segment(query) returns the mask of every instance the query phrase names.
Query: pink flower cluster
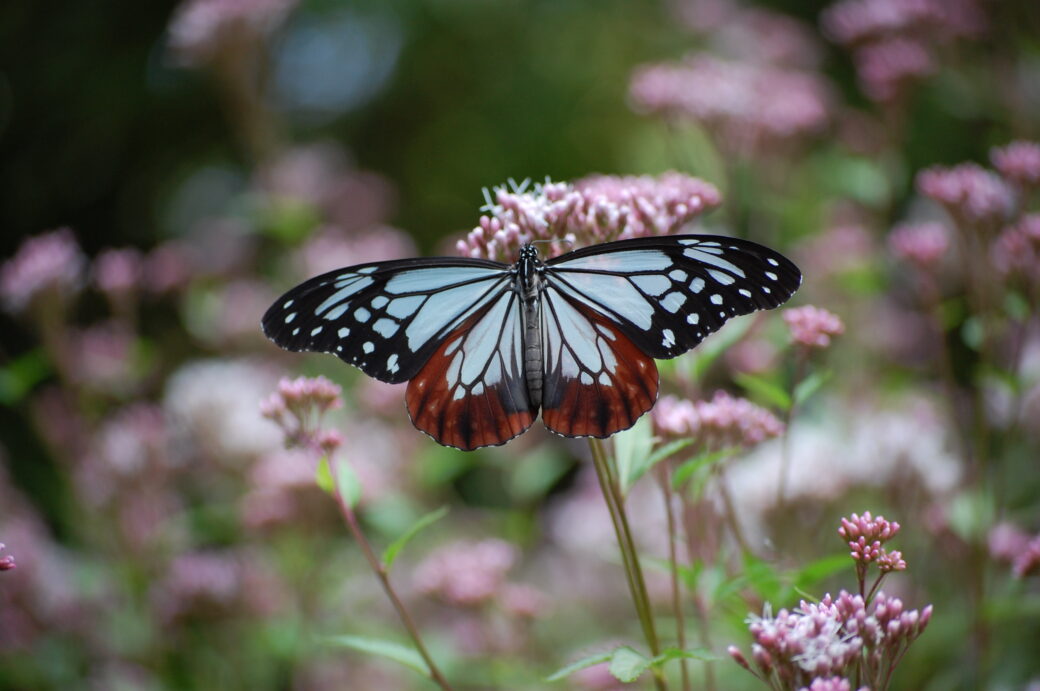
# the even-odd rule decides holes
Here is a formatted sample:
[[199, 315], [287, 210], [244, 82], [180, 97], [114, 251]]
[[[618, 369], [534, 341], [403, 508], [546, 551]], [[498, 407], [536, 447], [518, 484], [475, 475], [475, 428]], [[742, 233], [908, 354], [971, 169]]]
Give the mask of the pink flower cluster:
[[[14, 557], [11, 555], [0, 556], [0, 572], [15, 569], [16, 565]], [[4, 543], [0, 543], [0, 551], [4, 551], [5, 547]]]
[[932, 609], [930, 605], [920, 612], [906, 609], [898, 598], [890, 598], [880, 591], [870, 604], [860, 595], [854, 595], [842, 590], [836, 599], [827, 594], [818, 604], [801, 601], [799, 608], [792, 611], [782, 609], [774, 618], [767, 609], [763, 617], [751, 616], [747, 622], [754, 641], [752, 651], [753, 667], [735, 645], [727, 650], [736, 662], [769, 683], [773, 689], [824, 688], [850, 688], [840, 683], [853, 675], [874, 684], [889, 676], [908, 646], [923, 632], [931, 618]]
[[237, 39], [268, 34], [280, 25], [299, 0], [186, 0], [177, 9], [168, 28], [170, 48], [187, 64], [199, 64], [212, 58], [225, 45], [234, 44]]
[[1012, 565], [1012, 573], [1015, 577], [1020, 579], [1030, 575], [1040, 573], [1040, 534], [1032, 536], [1010, 523], [997, 524], [990, 532], [988, 538], [990, 554], [997, 560], [1008, 562]]
[[861, 564], [876, 563], [882, 572], [905, 570], [906, 564], [899, 551], [887, 552], [882, 545], [896, 535], [900, 529], [899, 523], [887, 521], [883, 516], [872, 517], [871, 512], [867, 511], [861, 516], [854, 512], [849, 518], [842, 517], [838, 534], [847, 542], [854, 560]]
[[922, 269], [927, 270], [936, 267], [948, 251], [950, 242], [949, 231], [945, 225], [937, 222], [914, 223], [902, 224], [892, 229], [888, 239], [888, 244], [891, 251], [897, 258], [910, 262]]
[[809, 348], [824, 348], [830, 345], [831, 337], [844, 333], [844, 325], [838, 316], [824, 309], [809, 305], [797, 308], [788, 309], [783, 312], [783, 319], [788, 326], [791, 334], [792, 340], [796, 343]]
[[641, 112], [695, 120], [716, 134], [720, 142], [734, 154], [748, 155], [766, 147], [797, 140], [822, 133], [829, 121], [830, 94], [826, 83], [814, 73], [752, 63], [725, 61], [706, 54], [697, 54], [680, 63], [667, 63], [644, 66], [636, 70], [630, 82], [629, 94], [634, 107]]
[[976, 0], [841, 0], [825, 10], [821, 16], [823, 31], [830, 39], [851, 49], [861, 85], [867, 96], [878, 102], [893, 102], [903, 96], [910, 86], [937, 71], [936, 49], [955, 38], [980, 36], [987, 28], [986, 18]]
[[495, 201], [489, 201], [478, 226], [457, 243], [457, 251], [464, 256], [513, 261], [520, 246], [533, 241], [548, 241], [547, 256], [556, 256], [575, 244], [593, 244], [616, 240], [674, 233], [703, 213], [722, 203], [718, 191], [712, 184], [674, 171], [655, 177], [592, 176], [571, 184], [547, 182], [535, 185], [527, 192], [526, 184], [495, 188]]
[[992, 244], [990, 254], [994, 267], [1003, 275], [1018, 275], [1029, 281], [1040, 281], [1040, 213], [1024, 214], [1016, 223], [1005, 228]]
[[299, 377], [292, 380], [284, 378], [279, 382], [277, 390], [260, 403], [261, 414], [276, 423], [283, 430], [287, 446], [309, 446], [320, 450], [325, 454], [330, 454], [342, 444], [343, 439], [336, 430], [319, 428], [321, 419], [326, 412], [342, 407], [341, 388], [324, 377], [320, 376], [315, 378]]
[[518, 554], [516, 547], [506, 541], [495, 539], [477, 541], [460, 541], [450, 544], [435, 551], [419, 564], [414, 575], [414, 582], [417, 589], [425, 594], [434, 596], [452, 605], [468, 607], [483, 605], [498, 597], [505, 595], [506, 575], [516, 561]]
[[990, 158], [994, 166], [1006, 180], [1020, 187], [1026, 188], [1040, 186], [1040, 142], [1018, 140], [1000, 148], [993, 148], [990, 152]]
[[920, 171], [916, 178], [916, 187], [922, 195], [942, 204], [955, 218], [971, 225], [990, 226], [998, 225], [1010, 218], [1014, 210], [1015, 202], [1011, 188], [996, 174], [974, 163], [963, 163], [949, 168], [937, 166]]
[[696, 438], [709, 448], [721, 448], [729, 446], [753, 446], [783, 433], [783, 423], [771, 413], [745, 399], [734, 397], [724, 391], [717, 391], [710, 401], [691, 401], [673, 396], [666, 396], [659, 400], [652, 412], [652, 419], [659, 432], [672, 436]]
[[13, 257], [0, 266], [0, 298], [9, 312], [16, 313], [24, 311], [36, 297], [51, 291], [62, 297], [77, 292], [82, 287], [86, 266], [86, 260], [70, 228], [61, 228], [50, 232], [26, 239]]
[[94, 282], [101, 291], [110, 295], [117, 295], [135, 290], [139, 284], [142, 276], [144, 260], [139, 250], [131, 248], [109, 249], [98, 254], [93, 263], [92, 276]]
[[[852, 691], [851, 683], [846, 679], [837, 676], [828, 678], [817, 678], [807, 687], [803, 687], [798, 691]], [[868, 687], [863, 687], [858, 691], [869, 691]]]

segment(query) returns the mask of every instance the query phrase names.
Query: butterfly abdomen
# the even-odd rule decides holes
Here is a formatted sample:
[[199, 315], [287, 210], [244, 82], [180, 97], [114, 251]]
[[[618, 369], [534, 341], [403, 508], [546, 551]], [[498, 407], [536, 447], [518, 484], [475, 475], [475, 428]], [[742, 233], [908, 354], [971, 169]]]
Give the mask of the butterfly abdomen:
[[537, 251], [531, 246], [525, 246], [521, 251], [517, 269], [517, 289], [521, 296], [523, 311], [524, 337], [524, 369], [528, 395], [532, 408], [536, 410], [541, 406], [543, 385], [543, 356], [540, 324], [542, 277], [539, 267], [541, 263], [537, 257]]

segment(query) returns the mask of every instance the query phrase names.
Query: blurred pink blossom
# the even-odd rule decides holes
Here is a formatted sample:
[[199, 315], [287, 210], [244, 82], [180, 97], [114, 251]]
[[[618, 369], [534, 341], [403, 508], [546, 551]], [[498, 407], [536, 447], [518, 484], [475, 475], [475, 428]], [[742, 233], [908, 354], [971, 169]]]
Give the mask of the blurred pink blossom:
[[95, 257], [92, 269], [93, 281], [102, 292], [112, 295], [124, 294], [136, 290], [139, 286], [141, 280], [143, 267], [143, 257], [139, 250], [132, 248], [104, 250]]
[[173, 291], [186, 285], [191, 278], [192, 268], [188, 254], [184, 247], [178, 242], [168, 242], [159, 245], [154, 248], [145, 256], [141, 273], [143, 282], [149, 291], [156, 294], [161, 294]]
[[536, 240], [550, 240], [549, 248], [542, 247], [548, 256], [555, 256], [572, 247], [623, 239], [675, 233], [701, 214], [718, 206], [721, 202], [717, 189], [712, 185], [696, 178], [670, 171], [657, 177], [590, 176], [572, 184], [547, 182], [527, 191], [526, 184], [514, 187], [511, 191], [504, 187], [496, 188], [494, 202], [489, 201], [479, 225], [457, 244], [457, 251], [464, 256], [513, 261], [520, 246]]
[[821, 24], [824, 32], [831, 40], [844, 44], [853, 44], [869, 39], [914, 31], [937, 21], [942, 10], [936, 0], [843, 0], [828, 7], [821, 15]]
[[[848, 680], [841, 677], [834, 676], [826, 678], [817, 678], [807, 687], [803, 687], [798, 691], [852, 691], [851, 683]], [[869, 691], [868, 687], [863, 687], [858, 691]]]
[[52, 292], [62, 298], [75, 293], [82, 288], [87, 262], [70, 228], [61, 228], [56, 230], [24, 240], [15, 255], [0, 266], [0, 299], [8, 311], [15, 313], [24, 311], [36, 297], [46, 292]]
[[774, 66], [784, 66], [812, 70], [819, 66], [822, 52], [816, 32], [809, 26], [789, 15], [759, 7], [738, 8], [716, 31], [708, 33], [713, 47], [723, 57]]
[[888, 239], [889, 248], [896, 257], [910, 262], [925, 270], [935, 268], [947, 252], [950, 244], [949, 231], [944, 224], [935, 222], [901, 224], [892, 229]]
[[993, 526], [988, 535], [988, 547], [991, 556], [999, 560], [1011, 562], [1021, 553], [1025, 550], [1030, 540], [1030, 535], [1012, 523], [1006, 521]]
[[[9, 554], [0, 556], [0, 572], [12, 570], [16, 568], [16, 564], [14, 556]], [[6, 547], [5, 543], [0, 543], [0, 552], [2, 552]]]
[[920, 171], [916, 178], [916, 185], [920, 194], [942, 204], [956, 218], [970, 224], [992, 225], [1001, 223], [1010, 217], [1014, 208], [1014, 198], [1010, 189], [1002, 179], [994, 173], [974, 163], [963, 163], [949, 168], [937, 166]]
[[991, 245], [990, 254], [994, 267], [1003, 275], [1019, 275], [1030, 281], [1037, 281], [1040, 277], [1040, 213], [1024, 214], [1015, 224], [1005, 228]]
[[803, 307], [787, 309], [783, 311], [783, 318], [790, 330], [793, 342], [809, 348], [825, 348], [830, 345], [831, 337], [844, 333], [844, 325], [838, 316], [822, 308], [809, 305]]
[[1040, 535], [1037, 535], [1028, 542], [1022, 552], [1017, 555], [1012, 564], [1012, 572], [1015, 577], [1020, 579], [1040, 572]]
[[936, 72], [937, 66], [927, 46], [923, 43], [913, 39], [897, 37], [870, 43], [856, 50], [853, 55], [859, 79], [864, 93], [874, 101], [887, 102], [896, 100], [904, 94], [907, 87]]
[[436, 596], [450, 604], [458, 606], [474, 606], [483, 604], [500, 595], [505, 582], [506, 573], [514, 564], [518, 556], [517, 548], [504, 540], [488, 539], [477, 542], [459, 541], [438, 549], [425, 558], [417, 567], [414, 573], [414, 582], [417, 589], [425, 594]]
[[234, 613], [257, 615], [270, 612], [278, 608], [283, 597], [280, 586], [267, 566], [251, 553], [230, 550], [187, 552], [176, 557], [169, 566], [164, 577], [153, 585], [151, 595], [152, 606], [167, 625], [184, 617], [217, 618]]
[[195, 65], [211, 60], [222, 47], [229, 44], [233, 46], [244, 38], [269, 34], [283, 22], [299, 0], [185, 0], [176, 10], [168, 27], [170, 47], [184, 63]]
[[1003, 147], [990, 149], [990, 158], [994, 166], [1006, 180], [1024, 188], [1040, 186], [1040, 143], [1033, 141], [1018, 140], [1010, 143]]
[[327, 226], [318, 230], [296, 253], [294, 261], [301, 275], [308, 276], [319, 275], [342, 267], [371, 262], [402, 258], [415, 254], [415, 247], [409, 236], [399, 230], [388, 227], [372, 228], [351, 235], [337, 227]]
[[651, 414], [656, 428], [663, 434], [682, 437], [693, 437], [708, 447], [720, 448], [727, 446], [752, 446], [782, 434], [783, 424], [773, 414], [743, 398], [736, 398], [721, 390], [716, 392], [711, 400], [695, 402], [669, 395], [660, 399]]
[[63, 364], [63, 368], [73, 380], [90, 389], [124, 395], [132, 391], [140, 382], [141, 374], [137, 348], [137, 337], [129, 325], [120, 320], [108, 320], [74, 332], [70, 336], [71, 347], [65, 350], [63, 356], [70, 361]]
[[500, 595], [502, 609], [512, 616], [525, 619], [534, 619], [544, 616], [549, 608], [548, 598], [544, 592], [530, 585], [511, 583], [507, 583], [502, 587]]
[[831, 98], [828, 86], [821, 77], [813, 73], [742, 62], [730, 62], [702, 53], [689, 57], [683, 62], [642, 66], [635, 71], [631, 79], [629, 93], [635, 109], [641, 112], [695, 120], [716, 134], [719, 140], [733, 154], [748, 155], [767, 147], [820, 134], [828, 124]]

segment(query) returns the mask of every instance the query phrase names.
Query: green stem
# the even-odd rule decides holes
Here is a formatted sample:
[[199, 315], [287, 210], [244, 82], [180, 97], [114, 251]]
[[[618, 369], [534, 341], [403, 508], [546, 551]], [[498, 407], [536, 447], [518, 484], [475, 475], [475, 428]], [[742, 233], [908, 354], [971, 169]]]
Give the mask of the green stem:
[[433, 660], [423, 642], [417, 627], [389, 580], [389, 575], [385, 567], [377, 557], [359, 525], [356, 514], [342, 494], [337, 483], [335, 490], [335, 497], [349, 529], [360, 547], [366, 560], [375, 574], [388, 598], [391, 602], [420, 655], [426, 663], [431, 680], [445, 691], [452, 691], [452, 688]]
[[[624, 507], [624, 501], [601, 440], [590, 438], [589, 442], [598, 479], [615, 529], [631, 595], [652, 657], [657, 657], [660, 653], [660, 647], [655, 628], [646, 586]], [[653, 667], [654, 684], [658, 691], [664, 691], [668, 688], [663, 673], [659, 667]]]
[[[670, 473], [666, 471], [667, 466], [662, 466], [661, 472], [657, 473], [659, 485], [662, 491], [664, 505], [666, 512], [668, 537], [672, 603], [673, 610], [676, 621], [676, 631], [678, 644], [681, 650], [686, 650], [685, 622], [683, 611], [679, 581], [676, 544], [677, 538], [676, 524], [673, 513]], [[680, 659], [683, 691], [691, 691], [690, 677], [687, 658]]]

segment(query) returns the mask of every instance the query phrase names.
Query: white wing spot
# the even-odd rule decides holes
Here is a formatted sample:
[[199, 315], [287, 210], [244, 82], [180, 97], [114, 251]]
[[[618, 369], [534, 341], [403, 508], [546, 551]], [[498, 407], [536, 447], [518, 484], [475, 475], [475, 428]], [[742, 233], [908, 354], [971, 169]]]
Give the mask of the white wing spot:
[[337, 333], [340, 338], [345, 338], [350, 334], [350, 329], [346, 327], [341, 327]]
[[699, 294], [703, 289], [705, 285], [705, 282], [703, 278], [698, 277], [694, 278], [690, 285], [690, 289], [696, 294]]
[[295, 336], [299, 333], [300, 329], [299, 327], [295, 328], [294, 328], [292, 332], [292, 335]]
[[719, 294], [713, 294], [710, 298], [711, 304], [719, 305], [723, 304], [723, 297]]
[[321, 333], [323, 329], [323, 326], [319, 326], [315, 328], [310, 332], [311, 336], [315, 336]]
[[688, 274], [684, 271], [680, 269], [673, 269], [668, 275], [671, 279], [675, 281], [680, 283], [684, 283], [688, 277]]
[[373, 352], [375, 348], [373, 342], [367, 341], [362, 346], [363, 350], [367, 355]]
[[362, 307], [355, 310], [354, 315], [357, 321], [362, 322], [366, 322], [370, 319], [371, 315], [370, 311]]
[[388, 298], [382, 295], [378, 295], [372, 300], [371, 304], [373, 308], [377, 309], [381, 308], [389, 302]]
[[296, 312], [292, 312], [286, 316], [284, 321], [286, 325], [287, 324], [291, 323], [295, 318], [298, 314]]
[[350, 302], [343, 302], [338, 306], [329, 311], [323, 318], [327, 320], [335, 320], [342, 316], [350, 306]]
[[773, 266], [779, 266], [779, 264], [775, 259], [771, 258], [767, 258], [767, 262]]
[[395, 352], [395, 354], [390, 355], [387, 361], [387, 370], [391, 373], [395, 373], [399, 371], [398, 360], [398, 356]]
[[743, 296], [747, 298], [752, 298], [752, 294], [749, 290], [742, 288], [738, 289], [738, 293]]
[[663, 336], [662, 345], [669, 348], [675, 344], [675, 339], [673, 330], [668, 329], [664, 329], [662, 332]]
[[774, 281], [778, 280], [778, 278], [777, 274], [773, 272], [769, 271], [765, 272], [766, 277]]
[[686, 302], [687, 298], [685, 294], [677, 291], [674, 291], [667, 294], [660, 302], [661, 306], [670, 313], [676, 313], [682, 305]]
[[294, 299], [290, 299], [283, 304], [283, 309], [287, 309], [291, 307], [294, 303]]
[[657, 274], [641, 275], [634, 276], [630, 279], [636, 286], [648, 295], [657, 296], [666, 292], [671, 286], [670, 280], [665, 276]]
[[401, 319], [405, 318], [412, 315], [424, 301], [427, 298], [421, 296], [411, 296], [394, 299], [387, 308], [387, 313], [392, 316]]
[[692, 325], [698, 324], [700, 320], [700, 314], [695, 312], [688, 315], [687, 318], [687, 322]]
[[477, 384], [471, 389], [470, 394], [473, 395], [479, 395], [484, 393], [484, 386], [483, 382], [477, 382]]
[[711, 277], [719, 283], [723, 285], [732, 285], [736, 280], [730, 275], [720, 271], [709, 269], [708, 272]]
[[612, 386], [612, 380], [606, 372], [602, 372], [598, 379], [599, 383], [604, 386]]
[[726, 314], [724, 311], [720, 311], [719, 314], [720, 318], [725, 319], [726, 319]]
[[587, 385], [591, 385], [594, 381], [591, 375], [587, 372], [582, 371], [580, 375], [579, 379], [582, 384]]
[[767, 286], [761, 286], [761, 288], [763, 292], [768, 294], [772, 292], [771, 291]]
[[395, 334], [399, 330], [400, 326], [396, 321], [385, 318], [380, 318], [374, 323], [372, 329], [385, 338], [389, 338]]
[[342, 345], [338, 345], [336, 348], [337, 352], [341, 352], [343, 350], [343, 346]]
[[375, 271], [378, 267], [372, 266], [363, 268], [355, 270], [355, 273], [362, 274], [369, 274]]
[[459, 336], [453, 341], [448, 345], [444, 352], [445, 356], [449, 355], [455, 351], [458, 348], [462, 341], [462, 336]]

